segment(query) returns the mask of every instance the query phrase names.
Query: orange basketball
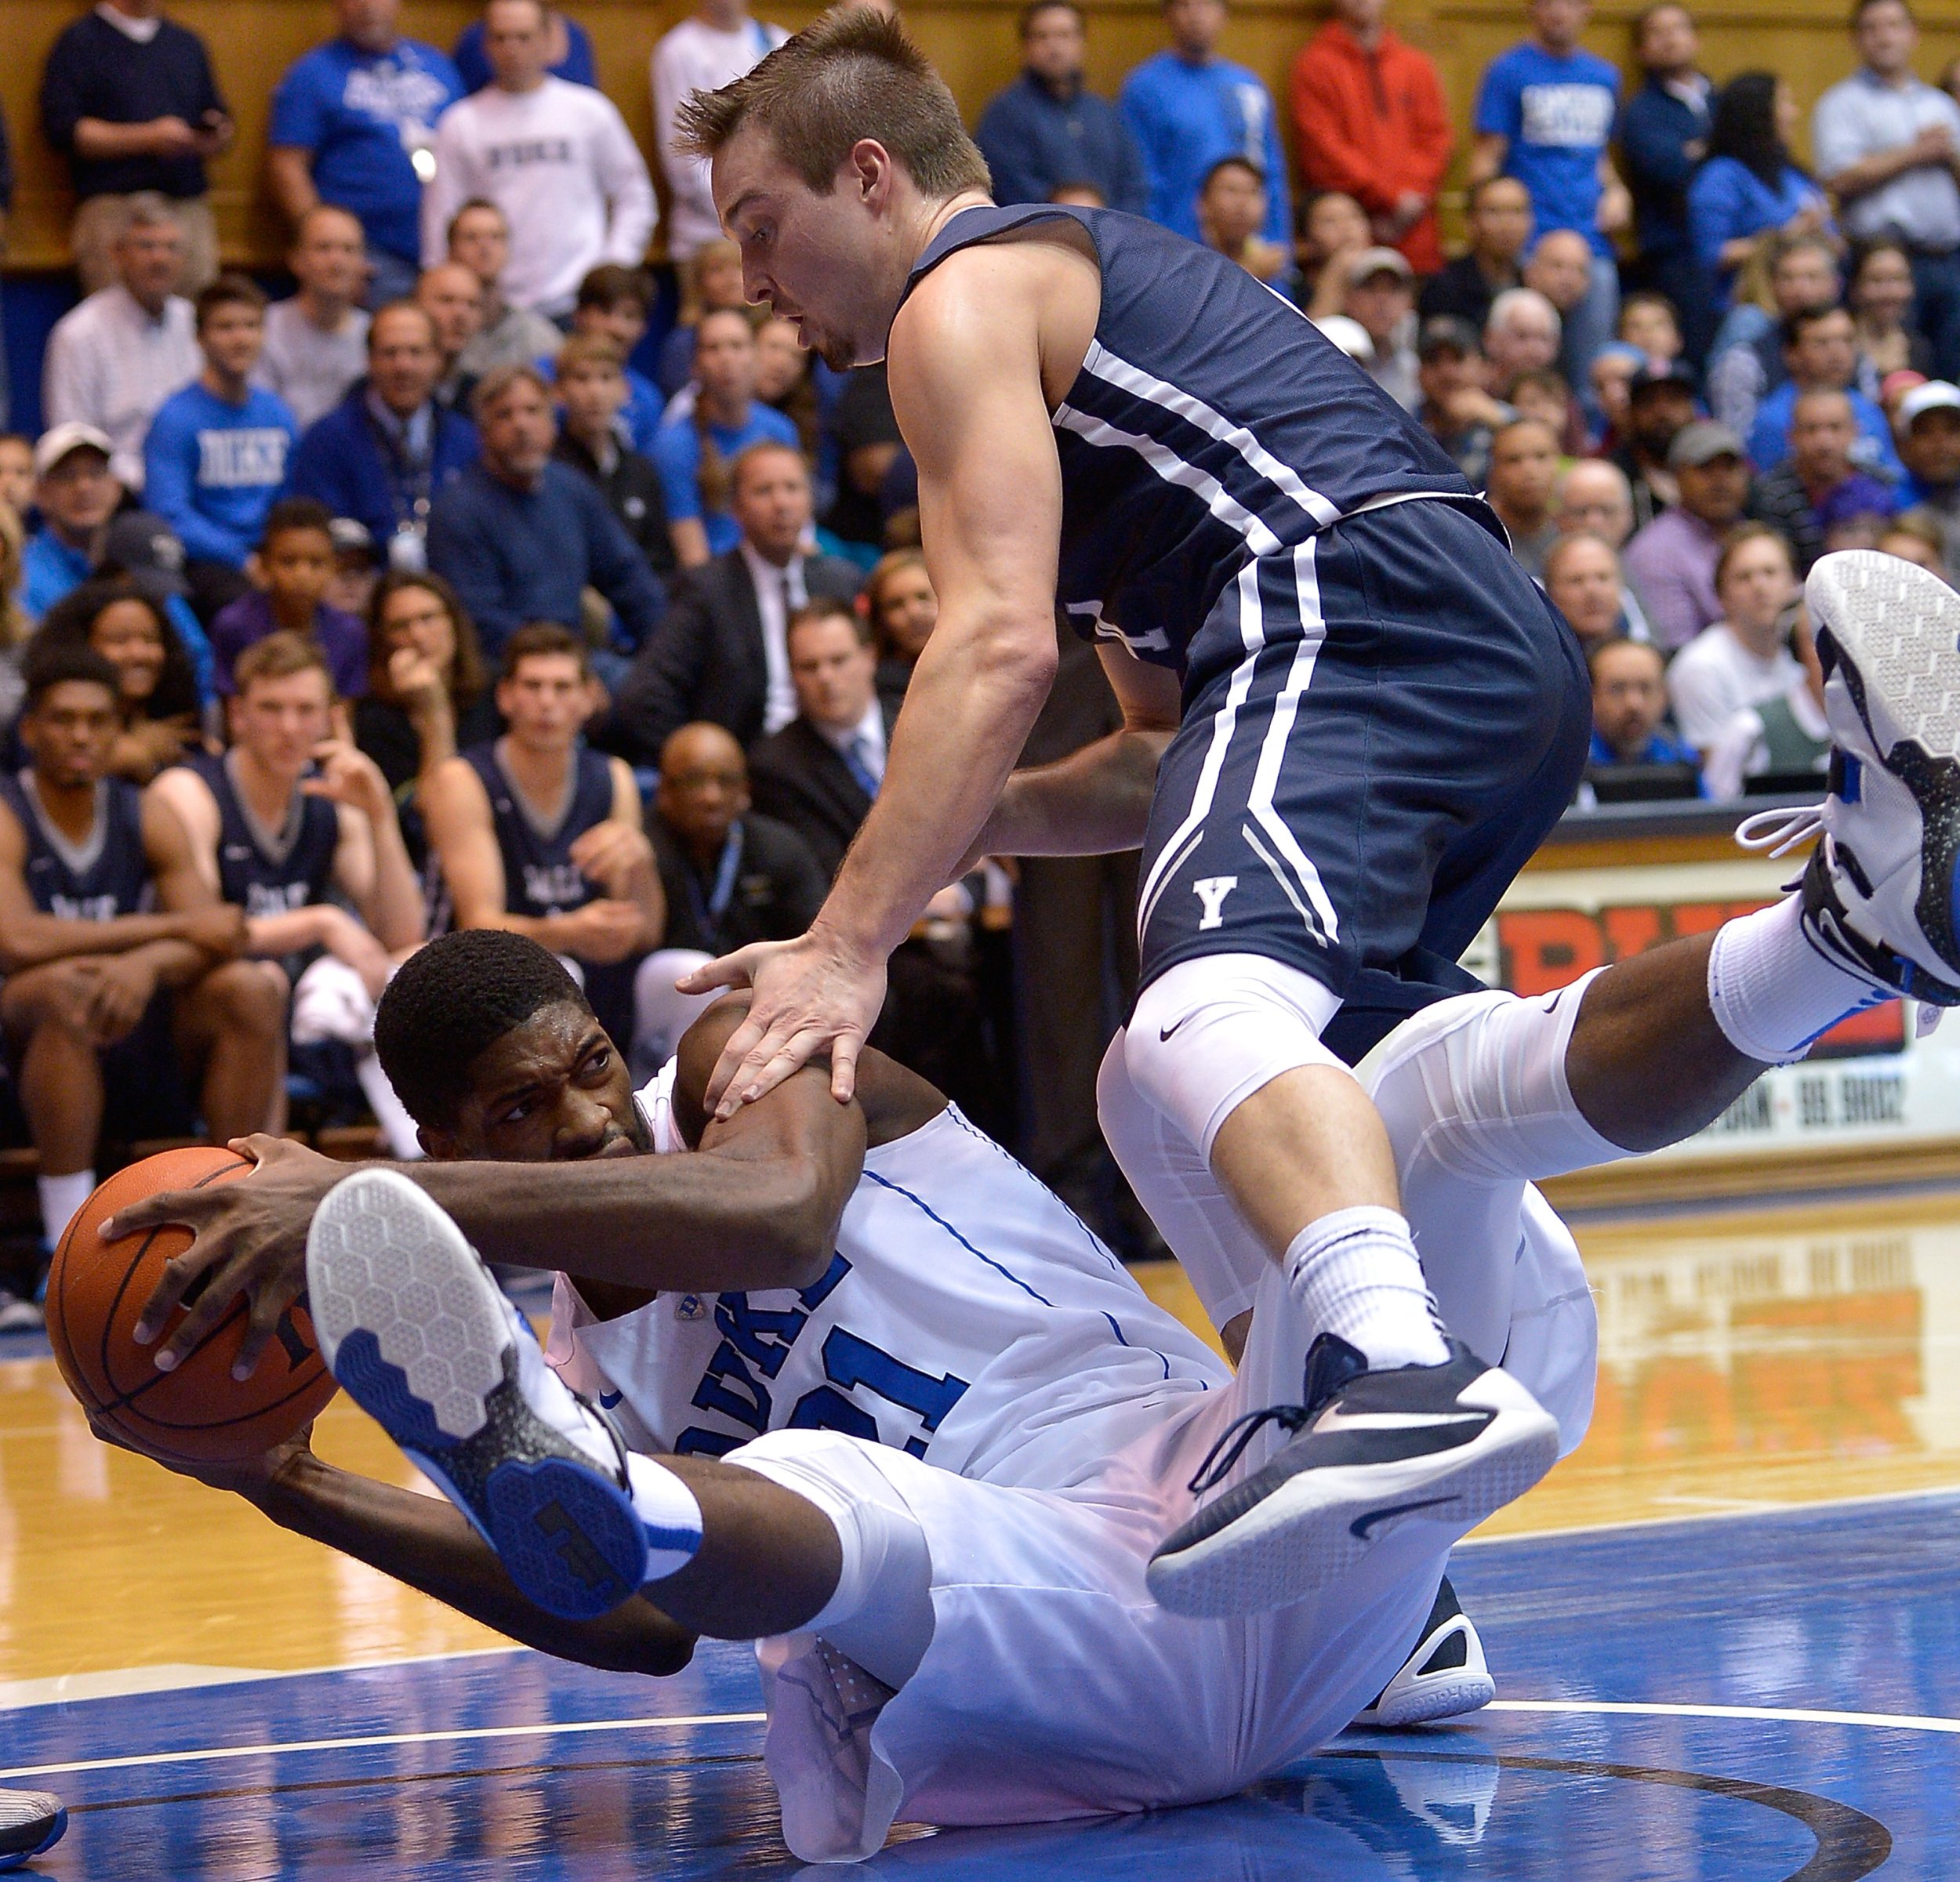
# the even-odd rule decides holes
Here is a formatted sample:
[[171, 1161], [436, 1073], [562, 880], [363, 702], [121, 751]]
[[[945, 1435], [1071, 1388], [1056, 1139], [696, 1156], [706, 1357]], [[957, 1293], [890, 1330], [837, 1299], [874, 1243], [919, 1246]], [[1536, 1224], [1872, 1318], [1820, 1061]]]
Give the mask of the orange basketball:
[[[254, 1167], [249, 1160], [221, 1147], [201, 1146], [163, 1152], [124, 1169], [101, 1184], [71, 1222], [52, 1260], [46, 1299], [47, 1331], [60, 1373], [73, 1394], [106, 1423], [147, 1450], [194, 1461], [226, 1461], [257, 1456], [292, 1434], [318, 1412], [337, 1390], [318, 1353], [310, 1322], [301, 1306], [289, 1308], [251, 1378], [235, 1381], [230, 1373], [245, 1336], [248, 1305], [242, 1297], [173, 1372], [158, 1372], [153, 1360], [156, 1347], [136, 1345], [131, 1333], [166, 1263], [191, 1246], [191, 1231], [173, 1224], [110, 1242], [100, 1238], [100, 1225], [119, 1210], [154, 1194], [230, 1181]], [[183, 1318], [180, 1309], [157, 1343]]]

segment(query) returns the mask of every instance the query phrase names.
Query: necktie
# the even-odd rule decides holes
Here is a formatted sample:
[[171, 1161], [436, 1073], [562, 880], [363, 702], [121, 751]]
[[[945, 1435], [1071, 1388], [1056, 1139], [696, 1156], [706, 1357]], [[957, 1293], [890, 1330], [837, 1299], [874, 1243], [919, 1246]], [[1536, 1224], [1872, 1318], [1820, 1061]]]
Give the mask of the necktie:
[[868, 797], [876, 800], [880, 782], [870, 763], [871, 744], [865, 734], [860, 733], [854, 735], [843, 750], [842, 755], [855, 779]]

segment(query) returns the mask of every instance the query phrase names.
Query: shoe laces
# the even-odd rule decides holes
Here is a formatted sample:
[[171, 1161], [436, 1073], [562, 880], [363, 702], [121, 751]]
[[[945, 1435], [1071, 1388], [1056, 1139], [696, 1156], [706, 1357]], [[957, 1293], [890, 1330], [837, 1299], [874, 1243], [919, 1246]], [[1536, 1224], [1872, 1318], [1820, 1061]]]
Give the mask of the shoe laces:
[[1733, 834], [1738, 846], [1753, 851], [1766, 851], [1771, 859], [1781, 858], [1823, 832], [1825, 828], [1820, 805], [1777, 807], [1755, 812], [1741, 820]]
[[1276, 1423], [1290, 1434], [1296, 1434], [1309, 1422], [1314, 1413], [1305, 1405], [1279, 1405], [1244, 1414], [1229, 1425], [1213, 1445], [1187, 1486], [1191, 1493], [1202, 1495], [1220, 1484], [1235, 1467], [1258, 1431], [1269, 1422]]

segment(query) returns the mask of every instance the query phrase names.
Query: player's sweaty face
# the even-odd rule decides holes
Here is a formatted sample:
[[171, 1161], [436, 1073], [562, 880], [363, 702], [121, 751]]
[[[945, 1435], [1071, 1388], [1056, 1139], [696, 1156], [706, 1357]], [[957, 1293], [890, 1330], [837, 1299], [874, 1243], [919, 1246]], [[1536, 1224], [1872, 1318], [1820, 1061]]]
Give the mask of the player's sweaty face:
[[531, 1162], [579, 1160], [643, 1152], [652, 1148], [648, 1132], [633, 1100], [632, 1080], [627, 1061], [588, 1010], [567, 1000], [546, 1006], [486, 1047], [470, 1068], [470, 1086], [452, 1131], [429, 1133], [430, 1155], [441, 1160], [489, 1160]]
[[878, 241], [879, 224], [851, 178], [841, 170], [837, 187], [820, 195], [779, 158], [764, 136], [748, 132], [734, 136], [713, 158], [713, 192], [725, 226], [742, 252], [744, 294], [750, 303], [767, 302], [777, 315], [797, 322], [800, 339], [840, 371], [880, 358], [902, 283], [880, 285], [887, 257]]

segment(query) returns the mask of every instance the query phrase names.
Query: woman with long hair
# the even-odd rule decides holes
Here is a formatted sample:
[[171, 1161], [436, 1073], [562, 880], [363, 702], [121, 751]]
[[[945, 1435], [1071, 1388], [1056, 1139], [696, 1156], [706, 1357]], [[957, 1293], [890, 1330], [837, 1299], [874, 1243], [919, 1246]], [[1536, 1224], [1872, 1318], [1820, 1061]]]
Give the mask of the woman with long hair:
[[1795, 161], [1788, 142], [1798, 122], [1795, 96], [1784, 80], [1767, 71], [1750, 71], [1732, 78], [1717, 96], [1704, 158], [1688, 188], [1689, 222], [1697, 256], [1709, 274], [1718, 310], [1728, 306], [1737, 277], [1767, 237], [1811, 233], [1837, 235], [1823, 191]]
[[937, 621], [937, 600], [921, 550], [905, 548], [885, 555], [872, 569], [864, 592], [879, 655], [877, 684], [880, 694], [895, 698], [902, 697], [912, 672]]
[[381, 769], [401, 808], [406, 807], [418, 780], [465, 746], [496, 735], [499, 725], [473, 623], [452, 586], [441, 577], [426, 571], [399, 570], [387, 572], [376, 584], [368, 616], [369, 668], [367, 696], [354, 702], [355, 742]]
[[110, 760], [111, 771], [143, 785], [198, 746], [200, 738], [199, 698], [193, 665], [163, 605], [138, 582], [128, 577], [111, 577], [85, 582], [49, 610], [34, 640], [34, 646], [85, 645], [107, 658], [119, 673], [123, 723]]
[[679, 267], [681, 297], [675, 328], [662, 344], [657, 361], [656, 380], [662, 396], [670, 399], [688, 384], [692, 370], [697, 332], [703, 314], [719, 310], [743, 310], [746, 305], [739, 248], [733, 241], [724, 238], [708, 241]]
[[1876, 399], [1876, 389], [1892, 372], [1912, 370], [1931, 379], [1936, 372], [1933, 350], [1926, 336], [1912, 324], [1915, 288], [1909, 252], [1899, 240], [1887, 237], [1860, 243], [1853, 249], [1846, 299], [1855, 321], [1860, 362], [1860, 389]]

